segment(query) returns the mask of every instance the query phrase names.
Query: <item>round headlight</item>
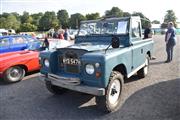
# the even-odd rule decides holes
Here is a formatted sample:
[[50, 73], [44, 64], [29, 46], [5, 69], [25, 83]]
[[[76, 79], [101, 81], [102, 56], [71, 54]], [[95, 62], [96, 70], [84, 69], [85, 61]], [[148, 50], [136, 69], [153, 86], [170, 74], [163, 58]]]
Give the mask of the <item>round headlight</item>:
[[94, 73], [95, 70], [93, 65], [91, 64], [87, 64], [85, 68], [86, 72], [86, 73], [90, 74], [90, 75]]
[[49, 60], [47, 59], [44, 60], [44, 65], [47, 67], [49, 67]]

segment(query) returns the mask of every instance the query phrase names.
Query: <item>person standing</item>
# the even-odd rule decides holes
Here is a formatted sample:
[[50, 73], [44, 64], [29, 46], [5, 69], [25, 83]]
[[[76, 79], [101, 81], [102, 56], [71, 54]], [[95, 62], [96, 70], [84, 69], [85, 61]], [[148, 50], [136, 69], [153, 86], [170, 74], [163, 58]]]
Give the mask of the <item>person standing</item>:
[[46, 36], [42, 46], [45, 47], [46, 50], [46, 48], [49, 49], [49, 42], [47, 38]]
[[66, 27], [64, 34], [64, 39], [67, 40], [68, 40], [68, 29]]
[[64, 40], [64, 30], [61, 30], [59, 34], [59, 39]]
[[165, 35], [166, 48], [167, 56], [167, 61], [166, 59], [165, 63], [168, 63], [172, 61], [173, 57], [173, 49], [176, 44], [176, 35], [174, 26], [173, 22], [169, 22], [168, 25], [168, 29]]
[[151, 38], [152, 38], [152, 33], [151, 24], [149, 23], [144, 31], [144, 39]]

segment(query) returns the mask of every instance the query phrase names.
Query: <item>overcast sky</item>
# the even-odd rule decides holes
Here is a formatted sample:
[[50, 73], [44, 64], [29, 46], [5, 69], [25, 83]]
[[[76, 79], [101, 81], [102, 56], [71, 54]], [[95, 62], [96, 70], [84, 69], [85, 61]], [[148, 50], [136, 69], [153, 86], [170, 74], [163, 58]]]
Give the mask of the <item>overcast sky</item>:
[[101, 16], [104, 15], [104, 14], [106, 10], [110, 10], [113, 6], [118, 7], [125, 12], [133, 13], [134, 11], [139, 12], [141, 12], [147, 17], [151, 20], [157, 20], [161, 21], [163, 20], [167, 10], [173, 10], [178, 18], [178, 21], [180, 21], [180, 5], [178, 1], [178, 0], [128, 0], [0, 0], [0, 14], [4, 12], [16, 12], [20, 14], [22, 14], [24, 10], [30, 13], [35, 13], [49, 11], [53, 11], [57, 12], [58, 10], [65, 9], [69, 14], [80, 13], [84, 15], [90, 13], [99, 12]]

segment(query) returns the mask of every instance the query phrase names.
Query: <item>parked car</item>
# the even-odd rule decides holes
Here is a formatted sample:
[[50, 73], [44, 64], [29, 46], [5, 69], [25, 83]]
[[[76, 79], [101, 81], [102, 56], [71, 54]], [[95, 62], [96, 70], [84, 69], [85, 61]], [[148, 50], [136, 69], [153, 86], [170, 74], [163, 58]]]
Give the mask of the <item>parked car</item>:
[[[16, 82], [22, 80], [26, 73], [29, 72], [33, 71], [38, 70], [40, 69], [39, 58], [39, 52], [44, 50], [48, 50], [46, 48], [42, 46], [37, 48], [34, 44], [31, 44], [27, 50], [12, 52], [4, 53], [0, 54], [0, 78], [2, 78], [7, 82]], [[72, 44], [65, 40], [61, 40], [61, 42], [53, 41], [50, 42], [50, 50], [47, 51], [53, 51], [58, 48], [65, 47]], [[42, 41], [41, 44], [43, 44]], [[57, 46], [54, 45], [56, 44]], [[63, 41], [65, 42], [62, 42]]]
[[41, 61], [40, 59], [41, 66], [42, 66], [40, 70], [42, 79], [44, 79], [47, 90], [48, 90], [54, 94], [60, 94], [64, 93], [67, 89], [85, 93], [91, 94], [96, 96], [96, 104], [104, 110], [111, 112], [118, 110], [123, 103], [123, 97], [122, 93], [124, 92], [124, 81], [133, 75], [137, 73], [138, 77], [144, 77], [148, 74], [149, 62], [152, 54], [153, 48], [153, 42], [152, 38], [142, 40], [141, 28], [142, 30], [140, 17], [131, 16], [133, 17], [113, 18], [107, 18], [96, 20], [85, 21], [81, 21], [80, 27], [79, 31], [83, 31], [76, 36], [75, 43], [74, 45], [64, 48], [60, 48], [53, 52], [41, 52], [40, 55]]
[[69, 36], [70, 40], [74, 40], [76, 35], [77, 35], [78, 31], [78, 29], [69, 29]]
[[33, 44], [38, 48], [40, 44], [40, 41], [30, 36], [26, 35], [10, 35], [8, 36], [1, 36], [0, 39], [0, 54], [2, 53], [9, 52], [18, 51], [26, 49], [31, 45]]
[[16, 33], [14, 29], [8, 29], [8, 33], [11, 35], [15, 35]]
[[0, 36], [7, 35], [8, 34], [8, 30], [4, 29], [0, 29]]
[[[38, 51], [18, 51], [16, 52], [12, 52], [1, 54], [0, 55], [0, 78], [2, 78], [6, 81], [9, 82], [16, 82], [22, 80], [25, 75], [25, 73], [36, 70], [39, 70], [40, 68], [39, 61], [38, 57], [39, 53]], [[3, 63], [5, 64], [2, 64]]]

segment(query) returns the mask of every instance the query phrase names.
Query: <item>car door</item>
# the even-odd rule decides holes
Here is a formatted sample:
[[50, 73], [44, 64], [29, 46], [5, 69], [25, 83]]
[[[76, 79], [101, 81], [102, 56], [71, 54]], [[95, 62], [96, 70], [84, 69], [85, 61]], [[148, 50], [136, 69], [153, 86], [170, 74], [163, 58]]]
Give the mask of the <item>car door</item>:
[[132, 59], [133, 57], [132, 61], [133, 67], [132, 65], [132, 70], [134, 70], [141, 66], [145, 61], [144, 53], [143, 44], [144, 43], [142, 38], [140, 37], [142, 36], [141, 31], [141, 24], [139, 19], [132, 19], [131, 26], [131, 34], [132, 50]]
[[9, 37], [4, 37], [0, 38], [0, 53], [10, 52], [10, 44]]
[[13, 36], [12, 38], [11, 36], [12, 45], [10, 47], [11, 51], [16, 51], [23, 50], [27, 48], [26, 40], [21, 36]]

